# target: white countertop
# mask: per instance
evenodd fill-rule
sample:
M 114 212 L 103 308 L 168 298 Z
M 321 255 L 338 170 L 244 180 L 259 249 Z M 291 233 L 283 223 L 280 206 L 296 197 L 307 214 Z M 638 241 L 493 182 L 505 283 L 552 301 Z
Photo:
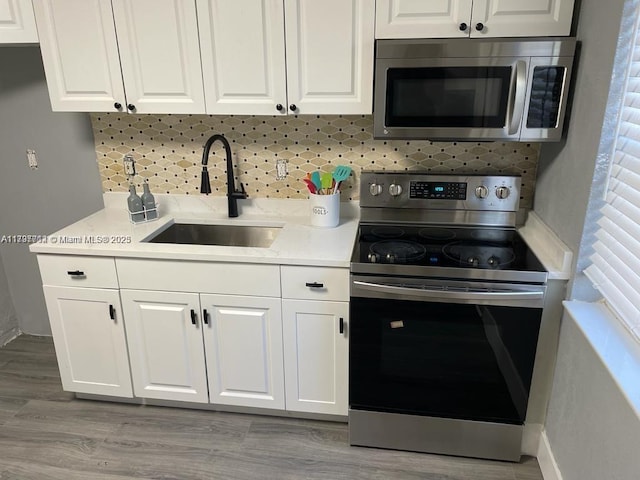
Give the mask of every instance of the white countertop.
M 240 215 L 236 218 L 227 218 L 227 197 L 182 195 L 156 195 L 160 215 L 158 219 L 147 223 L 131 224 L 126 207 L 127 193 L 105 193 L 105 208 L 31 245 L 30 250 L 36 253 L 65 254 L 207 261 L 261 263 L 338 267 L 349 267 L 352 249 L 356 238 L 358 225 L 358 202 L 342 202 L 341 207 L 341 217 L 339 225 L 334 228 L 312 227 L 309 220 L 309 206 L 307 200 L 289 199 L 256 199 L 239 201 Z M 283 227 L 269 248 L 169 244 L 150 243 L 142 241 L 173 222 L 271 226 Z
M 542 220 L 534 211 L 529 212 L 524 226 L 518 229 L 521 236 L 538 258 L 548 272 L 548 278 L 552 280 L 567 280 L 571 278 L 573 265 L 573 253 Z
M 256 199 L 239 201 L 240 216 L 228 219 L 226 197 L 183 195 L 157 195 L 160 218 L 149 223 L 131 224 L 126 207 L 127 193 L 104 193 L 105 208 L 59 231 L 47 236 L 46 240 L 30 245 L 31 252 L 40 253 L 130 257 L 160 259 L 179 259 L 199 261 L 262 263 L 338 267 L 348 268 L 357 233 L 359 207 L 357 202 L 342 202 L 340 224 L 334 228 L 312 227 L 309 221 L 309 205 L 307 200 L 289 199 Z M 143 241 L 172 222 L 273 226 L 281 226 L 282 230 L 269 248 L 166 244 L 150 243 Z M 572 252 L 546 225 L 534 212 L 529 212 L 526 224 L 518 230 L 523 238 L 549 272 L 549 279 L 567 280 L 571 276 Z

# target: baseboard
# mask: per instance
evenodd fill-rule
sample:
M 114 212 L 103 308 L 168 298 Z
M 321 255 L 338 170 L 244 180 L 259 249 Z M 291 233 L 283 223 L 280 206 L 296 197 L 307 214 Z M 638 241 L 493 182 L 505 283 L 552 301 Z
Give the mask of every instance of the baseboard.
M 1 347 L 7 344 L 12 341 L 16 338 L 21 334 L 21 331 L 16 327 L 2 334 L 0 334 L 0 347 Z
M 542 424 L 534 423 L 526 423 L 524 424 L 521 453 L 528 456 L 537 457 L 540 443 L 541 433 L 543 428 Z
M 543 429 L 542 434 L 541 432 L 537 458 L 544 480 L 563 480 L 563 479 L 550 446 L 548 438 L 546 434 L 546 430 Z

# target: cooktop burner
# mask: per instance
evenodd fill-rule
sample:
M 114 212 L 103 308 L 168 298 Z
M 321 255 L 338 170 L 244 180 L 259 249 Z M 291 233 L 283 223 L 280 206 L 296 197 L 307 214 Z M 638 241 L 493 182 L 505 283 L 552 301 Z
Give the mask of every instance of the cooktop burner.
M 361 224 L 359 237 L 352 262 L 373 264 L 377 263 L 432 267 L 444 267 L 498 270 L 517 270 L 544 272 L 544 268 L 529 249 L 514 228 L 485 228 L 438 226 L 414 226 L 410 225 L 388 226 Z

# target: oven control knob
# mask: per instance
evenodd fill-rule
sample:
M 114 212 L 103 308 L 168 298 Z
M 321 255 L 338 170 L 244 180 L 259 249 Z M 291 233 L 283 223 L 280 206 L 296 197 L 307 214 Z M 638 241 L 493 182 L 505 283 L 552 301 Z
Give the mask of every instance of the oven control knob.
M 487 264 L 492 267 L 496 267 L 500 265 L 500 260 L 499 258 L 495 256 L 492 256 L 487 259 Z
M 487 197 L 489 193 L 489 189 L 485 186 L 484 185 L 480 185 L 475 188 L 475 196 L 478 198 L 482 199 L 487 198 Z
M 389 252 L 386 256 L 386 263 L 395 263 L 395 259 L 396 259 L 394 254 L 390 253 Z
M 374 196 L 380 195 L 382 193 L 383 189 L 382 185 L 374 183 L 372 184 L 370 184 L 369 189 L 371 195 Z
M 497 198 L 501 199 L 505 199 L 509 197 L 510 193 L 510 188 L 505 186 L 501 186 L 496 188 L 496 194 Z
M 374 253 L 369 253 L 368 256 L 368 260 L 372 263 L 377 263 L 378 261 L 378 255 Z
M 472 266 L 476 268 L 479 264 L 479 259 L 476 257 L 475 257 L 472 256 L 467 259 L 467 263 Z
M 402 191 L 402 186 L 398 184 L 391 184 L 389 187 L 389 194 L 394 197 L 401 195 Z

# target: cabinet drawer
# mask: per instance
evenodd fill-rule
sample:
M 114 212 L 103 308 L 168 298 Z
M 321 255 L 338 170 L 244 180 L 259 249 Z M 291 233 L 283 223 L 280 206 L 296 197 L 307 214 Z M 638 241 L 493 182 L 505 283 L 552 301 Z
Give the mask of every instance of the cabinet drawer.
M 70 255 L 46 255 L 42 254 L 37 256 L 43 285 L 70 286 L 104 288 L 118 288 L 118 283 L 114 259 L 110 257 L 94 257 Z
M 137 259 L 125 259 L 117 258 L 116 262 L 119 280 L 121 288 L 144 290 L 162 290 L 182 292 L 191 292 L 259 296 L 280 297 L 280 274 L 278 265 L 260 264 L 224 263 L 181 261 L 172 261 Z
M 349 270 L 337 268 L 303 267 L 283 266 L 281 269 L 283 298 L 320 300 L 349 301 Z

